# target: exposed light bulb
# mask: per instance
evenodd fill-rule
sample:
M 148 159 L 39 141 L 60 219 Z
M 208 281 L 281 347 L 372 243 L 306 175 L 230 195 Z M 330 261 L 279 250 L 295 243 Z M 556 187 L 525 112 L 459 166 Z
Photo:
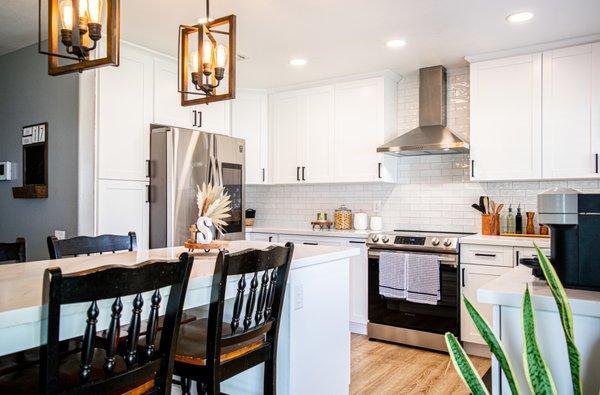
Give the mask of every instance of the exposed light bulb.
M 402 47 L 406 45 L 406 41 L 399 39 L 393 39 L 386 42 L 386 46 L 390 48 L 398 48 Z
M 220 44 L 217 46 L 216 55 L 216 66 L 219 67 L 223 68 L 226 66 L 228 57 L 228 53 L 227 49 L 224 45 Z
M 212 55 L 213 47 L 211 42 L 208 38 L 203 41 L 202 56 L 202 63 L 205 64 L 212 64 Z
M 199 56 L 198 51 L 195 51 L 191 53 L 192 67 L 192 71 L 194 72 L 198 72 L 199 70 Z
M 87 5 L 87 11 L 89 16 L 90 22 L 96 23 L 100 23 L 102 18 L 103 2 L 102 0 L 88 0 L 86 1 Z
M 73 26 L 73 9 L 71 0 L 62 0 L 59 4 L 59 12 L 61 20 L 62 27 L 63 29 L 72 30 Z
M 297 66 L 303 66 L 307 64 L 307 60 L 298 58 L 294 59 L 291 59 L 289 62 L 290 65 Z

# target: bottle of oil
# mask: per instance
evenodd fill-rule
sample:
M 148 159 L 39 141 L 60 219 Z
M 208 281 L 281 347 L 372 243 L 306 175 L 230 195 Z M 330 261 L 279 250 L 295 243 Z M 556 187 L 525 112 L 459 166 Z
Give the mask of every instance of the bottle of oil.
M 516 232 L 515 217 L 512 211 L 512 205 L 509 205 L 508 213 L 506 217 L 506 233 L 510 233 L 514 234 Z
M 520 204 L 519 204 L 517 209 L 517 213 L 515 219 L 515 233 L 518 234 L 522 234 L 523 232 L 523 220 L 521 212 Z

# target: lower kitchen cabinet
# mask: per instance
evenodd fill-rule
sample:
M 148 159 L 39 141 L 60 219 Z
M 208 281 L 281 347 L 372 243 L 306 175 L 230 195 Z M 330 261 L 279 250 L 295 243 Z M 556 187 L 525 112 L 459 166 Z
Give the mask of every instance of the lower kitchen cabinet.
M 148 183 L 143 181 L 104 180 L 100 179 L 98 183 L 97 216 L 97 225 L 96 234 L 118 234 L 122 235 L 127 234 L 130 230 L 136 232 L 138 249 L 148 249 L 149 227 L 148 221 L 149 215 L 149 205 L 147 193 Z
M 364 240 L 348 240 L 345 244 L 349 247 L 360 248 L 360 255 L 350 258 L 350 331 L 354 333 L 366 334 L 366 327 L 368 319 L 367 313 L 368 311 L 368 260 L 366 244 Z
M 278 242 L 278 237 L 276 234 L 264 233 L 260 233 L 248 232 L 250 233 L 246 233 L 246 240 L 257 241 L 271 242 L 275 243 Z
M 490 266 L 471 264 L 461 264 L 461 283 L 461 294 L 471 302 L 491 327 L 492 323 L 492 306 L 488 304 L 481 304 L 477 302 L 477 291 L 481 286 L 511 270 L 513 267 Z M 461 341 L 479 344 L 486 344 L 480 335 L 461 299 Z

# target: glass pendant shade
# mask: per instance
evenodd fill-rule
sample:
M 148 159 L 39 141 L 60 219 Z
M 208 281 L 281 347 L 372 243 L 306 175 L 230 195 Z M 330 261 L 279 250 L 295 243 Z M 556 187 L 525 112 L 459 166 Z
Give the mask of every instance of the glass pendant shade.
M 88 15 L 90 22 L 97 23 L 101 23 L 102 18 L 103 2 L 102 0 L 86 0 L 87 5 L 87 9 Z

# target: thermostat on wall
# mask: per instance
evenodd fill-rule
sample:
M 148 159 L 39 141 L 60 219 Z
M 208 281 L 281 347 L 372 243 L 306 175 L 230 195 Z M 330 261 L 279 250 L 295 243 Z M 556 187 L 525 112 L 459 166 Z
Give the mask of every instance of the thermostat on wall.
M 0 181 L 11 180 L 15 179 L 14 174 L 14 164 L 6 161 L 7 162 L 0 162 Z

